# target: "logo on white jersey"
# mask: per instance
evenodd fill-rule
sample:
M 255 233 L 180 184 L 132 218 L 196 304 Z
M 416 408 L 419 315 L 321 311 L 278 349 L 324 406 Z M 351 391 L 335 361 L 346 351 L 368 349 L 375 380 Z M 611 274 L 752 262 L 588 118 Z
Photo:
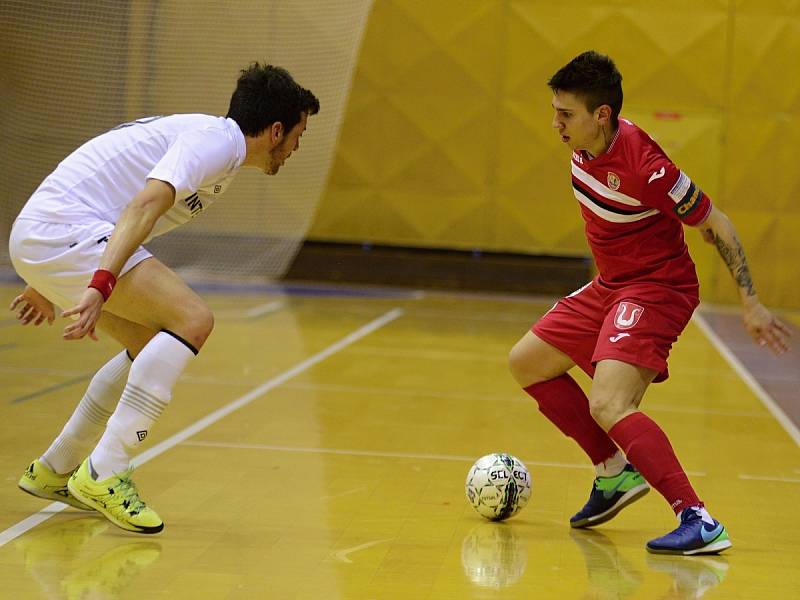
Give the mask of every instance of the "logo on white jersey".
M 204 206 L 197 193 L 196 192 L 183 200 L 186 206 L 189 210 L 191 214 L 191 218 L 193 218 L 197 215 L 204 210 Z
M 629 329 L 635 326 L 643 313 L 644 308 L 636 304 L 628 302 L 621 302 L 618 307 L 615 318 L 614 324 L 617 329 Z
M 665 167 L 662 166 L 659 171 L 656 171 L 651 174 L 648 180 L 648 184 L 653 182 L 655 180 L 661 178 L 665 176 Z
M 631 335 L 628 333 L 619 333 L 617 334 L 609 337 L 610 342 L 615 343 L 619 341 L 621 339 L 625 337 L 629 337 Z
M 608 172 L 607 177 L 607 184 L 610 189 L 615 191 L 619 189 L 621 183 L 620 179 L 618 175 L 612 172 Z

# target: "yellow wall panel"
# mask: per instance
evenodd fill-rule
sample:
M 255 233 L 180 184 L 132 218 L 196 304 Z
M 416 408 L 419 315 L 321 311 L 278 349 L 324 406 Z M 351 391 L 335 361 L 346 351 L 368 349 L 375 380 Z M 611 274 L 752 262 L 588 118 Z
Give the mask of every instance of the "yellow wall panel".
M 419 27 L 426 33 L 436 46 L 436 51 L 430 57 L 435 59 L 439 53 L 458 64 L 458 70 L 480 84 L 482 88 L 488 92 L 493 92 L 497 84 L 501 66 L 496 59 L 496 42 L 503 26 L 502 3 L 496 2 L 461 2 L 455 12 L 450 2 L 431 2 L 427 0 L 417 0 L 403 3 L 403 7 Z M 447 74 L 436 69 L 436 65 L 427 65 L 426 71 L 431 71 L 434 76 Z M 433 86 L 434 92 L 441 84 Z
M 374 3 L 361 48 L 361 58 L 357 67 L 358 71 L 356 81 L 364 76 L 369 80 L 386 84 L 394 81 L 394 75 L 398 72 L 404 70 L 417 63 L 430 52 L 434 45 L 430 38 L 418 24 L 402 7 L 403 3 L 391 1 L 379 1 Z
M 612 55 L 624 76 L 625 115 L 652 134 L 677 164 L 737 223 L 762 297 L 771 304 L 800 307 L 800 276 L 785 257 L 798 250 L 796 234 L 800 180 L 793 156 L 800 139 L 800 3 L 775 0 L 763 4 L 738 0 L 679 1 L 662 4 L 637 1 L 562 2 L 511 0 L 428 2 L 424 0 L 377 0 L 369 22 L 336 161 L 311 236 L 318 239 L 572 255 L 586 254 L 582 220 L 569 185 L 569 154 L 552 131 L 551 95 L 545 83 L 553 72 L 578 53 L 590 48 Z M 696 261 L 706 301 L 736 301 L 734 285 L 715 249 L 703 242 L 696 231 L 687 231 L 686 237 Z
M 733 37 L 730 74 L 731 88 L 724 148 L 723 189 L 725 211 L 734 219 L 746 248 L 757 289 L 763 298 L 773 304 L 791 307 L 800 306 L 800 264 L 795 258 L 800 250 L 800 237 L 797 233 L 800 222 L 800 174 L 796 166 L 796 149 L 800 143 L 800 35 L 800 2 L 772 2 L 761 4 L 738 2 L 732 22 Z M 719 285 L 719 295 L 723 298 L 724 288 Z
M 636 103 L 649 106 L 657 110 L 662 107 L 684 109 L 692 107 L 721 108 L 724 102 L 724 66 L 727 37 L 727 20 L 726 7 L 717 3 L 701 2 L 671 2 L 626 9 L 613 31 L 614 42 L 607 52 L 617 60 L 623 74 L 626 97 Z
M 733 20 L 733 47 L 731 61 L 731 92 L 730 97 L 732 110 L 773 114 L 777 112 L 790 111 L 797 115 L 800 108 L 800 78 L 797 64 L 800 59 L 800 5 L 797 1 L 787 2 L 773 0 L 765 3 L 737 2 Z
M 797 147 L 791 140 L 800 140 L 800 115 L 791 117 L 787 115 L 766 115 L 757 119 L 745 114 L 733 113 L 728 126 L 728 142 L 726 146 L 725 192 L 731 204 L 745 208 L 757 207 L 774 214 L 785 211 L 798 211 L 797 191 L 800 184 L 800 173 L 797 168 Z

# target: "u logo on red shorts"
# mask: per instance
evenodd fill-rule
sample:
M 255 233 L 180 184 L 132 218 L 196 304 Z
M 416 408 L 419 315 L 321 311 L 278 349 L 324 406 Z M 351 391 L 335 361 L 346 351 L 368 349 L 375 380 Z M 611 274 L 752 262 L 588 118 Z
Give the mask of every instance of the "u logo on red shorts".
M 630 329 L 636 325 L 644 311 L 644 308 L 639 305 L 629 302 L 621 302 L 618 306 L 614 322 L 616 329 Z

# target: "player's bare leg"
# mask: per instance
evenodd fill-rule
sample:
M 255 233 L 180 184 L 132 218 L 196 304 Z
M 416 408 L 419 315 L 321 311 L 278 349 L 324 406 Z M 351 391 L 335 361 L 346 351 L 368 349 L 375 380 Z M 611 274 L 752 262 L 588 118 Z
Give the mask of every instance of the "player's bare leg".
M 656 375 L 656 371 L 614 360 L 603 360 L 598 362 L 589 399 L 593 416 L 647 480 L 665 498 L 680 520 L 679 528 L 648 543 L 647 548 L 649 552 L 673 554 L 698 554 L 719 552 L 731 546 L 727 532 L 723 526 L 709 515 L 690 483 L 667 437 L 661 428 L 638 408 L 646 388 Z
M 112 315 L 105 320 L 105 328 L 120 341 L 142 347 L 132 365 L 119 402 L 98 444 L 69 481 L 69 490 L 75 496 L 99 510 L 119 527 L 142 533 L 156 533 L 163 528 L 163 523 L 156 513 L 142 502 L 130 477 L 129 459 L 146 438 L 170 400 L 173 386 L 188 363 L 205 341 L 213 328 L 213 317 L 205 302 L 174 273 L 155 258 L 147 258 L 120 278 L 113 295 L 104 307 L 104 312 Z
M 598 469 L 615 468 L 617 473 L 625 466 L 624 457 L 618 456 L 618 449 L 604 431 L 591 417 L 588 400 L 582 389 L 566 372 L 576 365 L 571 358 L 529 330 L 511 350 L 509 357 L 509 367 L 512 374 L 522 388 L 537 401 L 540 411 L 566 435 L 573 438 L 584 450 Z M 619 465 L 607 464 L 611 460 Z
M 123 318 L 104 310 L 98 322 L 98 327 L 101 331 L 114 339 L 125 349 L 132 359 L 136 357 L 144 347 L 158 332 L 158 331 Z
M 526 388 L 534 384 L 543 382 L 560 376 L 576 365 L 570 357 L 541 339 L 529 330 L 514 346 L 509 355 L 509 367 L 512 375 L 520 386 Z
M 198 350 L 202 347 L 213 328 L 213 314 L 203 299 L 194 292 L 179 276 L 153 256 L 141 262 L 119 279 L 112 295 L 104 306 L 104 311 L 145 327 L 156 332 L 166 329 L 178 335 Z
M 571 526 L 578 528 L 594 526 L 609 520 L 625 507 L 649 492 L 649 487 L 641 476 L 627 461 L 625 457 L 604 429 L 600 427 L 592 416 L 588 398 L 581 388 L 566 372 L 575 365 L 570 357 L 529 331 L 519 340 L 510 353 L 509 364 L 512 374 L 525 391 L 537 401 L 540 411 L 566 435 L 574 439 L 587 454 L 595 466 L 596 476 L 588 503 L 570 519 Z
M 647 387 L 656 376 L 656 371 L 640 367 L 616 360 L 602 360 L 597 363 L 589 396 L 590 410 L 594 419 L 601 427 L 607 431 L 623 418 L 637 411 Z

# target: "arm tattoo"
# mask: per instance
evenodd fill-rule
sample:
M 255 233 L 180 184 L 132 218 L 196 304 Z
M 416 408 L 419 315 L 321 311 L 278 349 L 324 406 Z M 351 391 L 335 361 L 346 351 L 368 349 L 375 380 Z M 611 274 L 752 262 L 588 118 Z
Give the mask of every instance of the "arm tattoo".
M 714 241 L 719 253 L 725 262 L 735 281 L 738 286 L 745 289 L 748 296 L 754 296 L 756 294 L 747 263 L 744 251 L 736 236 L 732 237 L 733 244 L 732 246 L 725 242 L 716 232 L 714 235 Z

